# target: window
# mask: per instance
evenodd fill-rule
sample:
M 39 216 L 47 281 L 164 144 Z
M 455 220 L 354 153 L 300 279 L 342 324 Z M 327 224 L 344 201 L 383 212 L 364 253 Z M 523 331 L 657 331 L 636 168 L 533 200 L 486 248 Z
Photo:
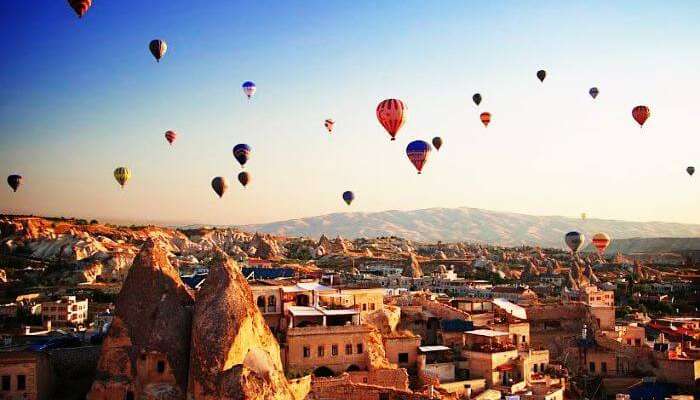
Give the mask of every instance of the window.
M 363 345 L 362 343 L 358 343 L 356 347 L 357 351 L 356 350 L 357 354 L 362 354 L 363 352 Z
M 607 363 L 605 362 L 601 362 L 601 372 L 603 373 L 607 373 Z
M 10 391 L 11 387 L 10 389 L 11 376 L 9 375 L 3 375 L 2 378 L 2 391 Z
M 305 358 L 309 358 L 310 356 L 310 348 L 308 346 L 304 346 L 303 349 L 303 357 Z
M 537 364 L 533 364 L 533 368 L 532 369 L 534 373 L 537 373 L 538 371 L 538 366 Z
M 338 345 L 334 344 L 333 346 L 332 344 L 332 356 L 337 356 L 338 354 Z
M 627 344 L 630 345 L 632 344 L 632 339 L 627 339 Z
M 544 373 L 545 371 L 545 365 L 546 364 L 542 363 L 540 365 L 540 372 Z
M 268 296 L 267 307 L 268 312 L 275 312 L 276 310 L 276 299 L 273 295 L 269 295 L 271 296 Z
M 590 362 L 589 365 L 589 371 L 591 372 L 595 372 L 595 364 L 594 362 Z
M 399 353 L 398 358 L 398 362 L 402 364 L 410 362 L 408 360 L 408 353 Z
M 365 303 L 363 304 L 362 305 L 362 311 L 367 311 L 367 304 Z
M 257 299 L 257 305 L 261 312 L 265 312 L 265 297 L 263 296 L 259 296 Z
M 521 341 L 521 343 L 525 343 L 527 342 L 526 337 L 527 336 L 523 335 Z
M 372 303 L 370 305 L 370 310 L 375 310 L 375 305 L 376 304 Z
M 635 339 L 635 346 L 641 346 L 641 339 Z
M 17 375 L 17 390 L 22 390 L 20 391 L 26 390 L 26 376 L 24 375 Z
M 325 347 L 323 346 L 318 346 L 317 349 L 317 356 L 320 357 L 324 357 L 325 351 Z
M 157 363 L 157 372 L 161 374 L 164 373 L 165 369 L 165 365 L 164 361 L 160 360 Z
M 134 400 L 134 393 L 131 391 L 127 391 L 125 398 L 125 400 Z
M 347 355 L 351 355 L 352 353 L 353 348 L 352 344 L 346 344 L 345 347 L 345 354 Z

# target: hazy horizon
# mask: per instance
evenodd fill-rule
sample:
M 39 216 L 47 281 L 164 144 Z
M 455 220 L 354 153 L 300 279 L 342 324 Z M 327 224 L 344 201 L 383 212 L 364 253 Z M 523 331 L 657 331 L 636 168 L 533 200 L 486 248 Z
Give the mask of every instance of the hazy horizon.
M 700 124 L 696 116 L 700 52 L 690 52 L 700 34 L 700 3 L 622 2 L 465 4 L 461 2 L 383 4 L 310 2 L 210 4 L 199 8 L 182 0 L 127 6 L 113 2 L 96 2 L 83 19 L 77 19 L 65 2 L 0 3 L 0 40 L 4 55 L 0 70 L 0 173 L 21 173 L 25 179 L 18 193 L 0 189 L 0 212 L 170 225 L 249 225 L 337 213 L 467 207 L 540 216 L 579 216 L 583 211 L 592 219 L 700 224 L 700 176 L 687 176 L 686 166 L 700 167 Z M 374 117 L 377 102 L 392 97 L 404 100 L 409 110 L 406 123 L 393 143 Z M 403 153 L 408 142 L 438 135 L 446 142 L 439 152 L 434 149 L 422 175 L 417 175 Z M 249 143 L 254 151 L 246 169 L 253 177 L 245 190 L 235 180 L 240 168 L 230 153 L 236 143 Z M 168 41 L 168 53 L 156 64 L 146 46 L 155 37 Z M 642 130 L 631 118 L 631 109 L 640 103 L 650 106 L 652 115 Z M 111 174 L 118 166 L 130 166 L 134 176 L 122 191 Z M 226 176 L 231 187 L 221 200 L 209 188 L 213 176 Z M 256 82 L 259 91 L 249 102 L 239 86 L 248 79 Z M 482 110 L 492 112 L 492 124 L 485 130 L 477 117 Z M 171 128 L 180 134 L 174 145 L 169 147 L 162 135 Z M 342 191 L 353 190 L 357 198 L 349 208 L 341 199 Z M 336 121 L 332 136 L 322 127 L 325 117 Z M 477 91 L 485 98 L 478 109 L 470 98 Z M 543 67 L 549 74 L 542 84 L 534 73 Z M 595 101 L 587 93 L 592 85 L 601 90 Z

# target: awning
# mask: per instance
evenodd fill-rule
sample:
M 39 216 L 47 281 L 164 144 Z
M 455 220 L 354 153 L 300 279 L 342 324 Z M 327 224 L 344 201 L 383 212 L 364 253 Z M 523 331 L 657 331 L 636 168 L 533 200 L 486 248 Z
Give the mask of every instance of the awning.
M 514 367 L 512 364 L 504 364 L 497 367 L 496 366 L 496 370 L 500 372 L 511 371 L 515 368 Z
M 446 351 L 451 350 L 449 347 L 445 346 L 435 345 L 437 346 L 421 346 L 420 345 L 419 350 L 424 353 L 429 352 Z

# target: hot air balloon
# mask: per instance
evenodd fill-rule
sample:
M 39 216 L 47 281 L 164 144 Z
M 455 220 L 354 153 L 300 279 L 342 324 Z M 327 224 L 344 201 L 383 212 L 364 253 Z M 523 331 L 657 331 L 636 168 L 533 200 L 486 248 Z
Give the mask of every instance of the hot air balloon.
M 538 70 L 536 74 L 537 77 L 542 83 L 545 79 L 547 74 L 545 70 Z
M 163 57 L 167 50 L 167 45 L 165 41 L 158 39 L 153 39 L 149 45 L 149 49 L 152 54 L 158 62 Z
M 601 256 L 609 245 L 611 240 L 609 236 L 610 235 L 608 235 L 604 233 L 597 233 L 592 236 L 592 242 L 596 249 Z
M 324 121 L 324 125 L 328 131 L 328 133 L 332 133 L 334 122 L 332 119 L 327 119 Z
M 238 174 L 238 181 L 243 185 L 241 186 L 246 187 L 250 180 L 250 175 L 248 172 L 244 171 L 243 171 Z
M 586 220 L 587 218 L 587 214 L 585 213 L 581 213 L 581 218 L 582 220 Z
M 342 195 L 343 200 L 345 201 L 347 205 L 350 205 L 354 199 L 354 193 L 351 191 L 344 191 Z
M 695 171 L 695 167 L 693 166 L 688 166 L 686 169 L 687 173 L 691 176 L 693 175 Z
M 482 100 L 482 96 L 478 93 L 475 93 L 472 98 L 474 103 L 478 106 L 479 106 Z
M 21 175 L 14 174 L 7 176 L 7 182 L 9 186 L 13 189 L 13 193 L 14 191 L 15 193 L 21 184 L 23 179 Z
M 119 167 L 114 170 L 114 176 L 116 180 L 120 185 L 123 189 L 125 185 L 131 177 L 131 172 L 129 168 L 125 167 Z
M 426 142 L 421 140 L 417 140 L 409 143 L 406 149 L 406 153 L 410 161 L 414 165 L 418 172 L 420 175 L 427 160 L 430 153 L 431 149 L 430 145 Z
M 169 130 L 165 133 L 165 137 L 169 144 L 172 145 L 174 141 L 175 141 L 177 137 L 177 133 L 175 131 Z
M 432 143 L 435 148 L 439 151 L 443 143 L 442 139 L 439 137 L 435 137 L 432 139 Z
M 571 250 L 574 254 L 578 252 L 582 247 L 585 241 L 584 235 L 575 231 L 571 231 L 573 232 L 568 232 L 565 236 L 565 243 Z
M 223 177 L 216 177 L 212 179 L 211 185 L 216 194 L 221 198 L 226 191 L 228 187 L 227 180 Z
M 68 2 L 70 6 L 75 12 L 78 16 L 81 19 L 91 6 L 92 0 L 68 0 Z
M 389 134 L 391 136 L 391 140 L 395 140 L 396 134 L 405 122 L 406 116 L 406 107 L 401 100 L 393 99 L 388 99 L 379 103 L 376 110 L 376 114 L 379 121 Z
M 634 107 L 632 111 L 632 115 L 636 122 L 642 127 L 650 115 L 650 110 L 647 106 L 641 105 Z
M 589 91 L 590 96 L 594 99 L 598 96 L 599 92 L 599 89 L 596 87 L 591 87 Z
M 491 114 L 488 112 L 484 112 L 480 114 L 480 119 L 481 121 L 484 125 L 486 127 L 488 126 L 491 120 Z
M 256 90 L 256 86 L 254 82 L 250 81 L 247 81 L 242 84 L 242 89 L 244 93 L 248 98 L 249 100 L 255 94 Z
M 250 146 L 246 144 L 237 144 L 233 149 L 233 154 L 235 158 L 240 164 L 243 168 L 249 159 L 252 150 Z

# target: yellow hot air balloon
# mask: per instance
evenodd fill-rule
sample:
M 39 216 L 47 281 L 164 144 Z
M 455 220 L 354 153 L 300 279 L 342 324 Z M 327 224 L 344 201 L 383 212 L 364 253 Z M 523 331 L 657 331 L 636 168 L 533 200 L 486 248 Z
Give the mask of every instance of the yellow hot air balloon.
M 587 215 L 584 211 L 584 213 L 581 213 L 581 218 L 582 220 L 586 220 L 587 219 Z
M 123 190 L 124 186 L 131 177 L 131 172 L 129 168 L 125 167 L 119 167 L 114 170 L 114 176 L 116 180 L 120 185 Z

